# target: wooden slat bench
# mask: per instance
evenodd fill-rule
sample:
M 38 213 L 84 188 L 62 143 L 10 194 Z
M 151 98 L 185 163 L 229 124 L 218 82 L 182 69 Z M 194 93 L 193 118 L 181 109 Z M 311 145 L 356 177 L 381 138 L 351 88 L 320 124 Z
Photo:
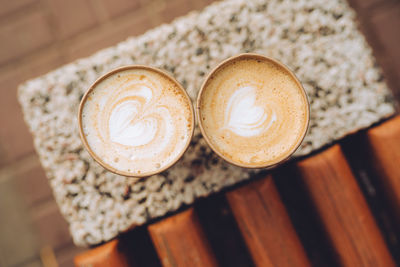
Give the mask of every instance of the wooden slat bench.
M 314 156 L 308 158 L 298 163 L 298 167 L 306 187 L 320 216 L 325 229 L 339 258 L 343 266 L 394 266 L 394 263 L 371 213 L 339 145 L 334 146 Z
M 128 267 L 129 265 L 127 260 L 127 256 L 120 251 L 119 247 L 120 241 L 117 239 L 100 246 L 79 255 L 75 257 L 74 261 L 76 266 L 81 267 L 89 267 L 87 266 L 96 267 L 105 267 L 109 266 Z
M 367 133 L 367 138 L 371 154 L 373 164 L 376 170 L 380 175 L 380 181 L 382 185 L 387 193 L 390 200 L 393 212 L 396 214 L 398 222 L 400 222 L 400 116 L 399 116 L 371 129 Z
M 254 263 L 258 266 L 309 266 L 310 264 L 303 248 L 292 225 L 289 217 L 281 200 L 271 176 L 254 182 L 227 193 L 227 198 L 243 236 L 252 256 Z
M 217 262 L 210 247 L 194 210 L 190 209 L 153 224 L 149 226 L 149 231 L 158 254 L 163 266 L 211 266 L 209 267 L 218 266 Z
M 344 155 L 339 143 L 295 163 L 299 178 L 311 202 L 309 209 L 314 209 L 319 219 L 315 226 L 323 229 L 332 255 L 341 266 L 395 266 L 393 249 L 389 249 L 386 241 L 367 202 L 348 161 Z M 235 222 L 251 257 L 250 266 L 309 266 L 314 265 L 304 244 L 304 235 L 300 240 L 298 230 L 294 226 L 272 176 L 268 174 L 266 177 L 240 185 L 225 194 Z M 159 264 L 163 266 L 224 266 L 218 259 L 215 249 L 215 244 L 210 244 L 211 239 L 204 230 L 196 210 L 199 201 L 195 206 L 149 225 L 148 230 L 159 258 Z M 371 159 L 384 186 L 384 194 L 389 194 L 394 216 L 399 215 L 400 203 L 400 115 L 368 130 L 366 136 L 371 153 Z M 117 239 L 77 256 L 75 260 L 76 266 L 127 266 L 128 253 L 120 253 Z M 309 223 L 316 223 L 311 219 Z

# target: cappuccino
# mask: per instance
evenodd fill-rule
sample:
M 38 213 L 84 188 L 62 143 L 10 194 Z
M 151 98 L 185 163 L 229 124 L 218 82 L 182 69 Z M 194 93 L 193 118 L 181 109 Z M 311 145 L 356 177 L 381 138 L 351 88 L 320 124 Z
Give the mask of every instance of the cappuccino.
M 142 66 L 129 66 L 110 72 L 98 80 L 89 90 L 82 100 L 79 115 L 82 140 L 93 157 L 106 168 L 121 175 L 139 177 L 151 175 L 166 169 L 178 160 L 188 146 L 193 133 L 194 123 L 194 114 L 190 99 L 183 88 L 173 79 L 166 74 L 156 69 Z
M 198 119 L 204 137 L 215 152 L 229 162 L 242 167 L 257 168 L 272 166 L 288 158 L 299 146 L 308 128 L 309 110 L 308 101 L 305 92 L 297 78 L 283 65 L 273 60 L 260 55 L 250 54 L 243 54 L 224 62 L 212 72 L 204 83 L 198 97 Z

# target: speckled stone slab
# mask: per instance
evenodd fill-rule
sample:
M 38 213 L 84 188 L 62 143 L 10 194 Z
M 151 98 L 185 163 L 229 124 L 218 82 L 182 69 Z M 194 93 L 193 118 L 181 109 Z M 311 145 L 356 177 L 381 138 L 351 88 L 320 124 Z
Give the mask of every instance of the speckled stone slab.
M 241 52 L 256 52 L 276 58 L 289 66 L 304 84 L 311 103 L 311 116 L 310 129 L 303 144 L 295 155 L 304 155 L 351 132 L 367 127 L 394 112 L 392 97 L 372 56 L 370 48 L 356 27 L 355 15 L 344 0 L 253 0 L 235 0 L 215 3 L 199 13 L 192 13 L 175 21 L 169 25 L 163 25 L 141 36 L 129 39 L 113 47 L 101 51 L 90 57 L 72 63 L 21 85 L 19 89 L 19 99 L 23 108 L 25 119 L 34 137 L 35 146 L 44 167 L 62 213 L 69 223 L 72 236 L 77 245 L 93 245 L 112 238 L 133 225 L 140 225 L 152 218 L 162 216 L 184 204 L 191 204 L 196 198 L 206 196 L 223 188 L 249 178 L 256 171 L 235 167 L 224 162 L 211 152 L 197 129 L 189 149 L 176 165 L 164 173 L 137 181 L 110 173 L 94 162 L 83 147 L 79 138 L 77 124 L 77 108 L 81 97 L 95 79 L 109 70 L 128 64 L 146 64 L 161 68 L 173 74 L 184 85 L 193 101 L 205 76 L 221 60 Z

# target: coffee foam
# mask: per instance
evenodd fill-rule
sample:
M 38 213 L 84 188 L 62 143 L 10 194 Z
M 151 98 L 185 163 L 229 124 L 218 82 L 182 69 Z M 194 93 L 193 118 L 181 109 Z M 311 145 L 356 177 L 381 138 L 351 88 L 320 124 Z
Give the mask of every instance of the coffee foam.
M 272 124 L 276 121 L 276 115 L 274 111 L 269 114 L 260 106 L 255 105 L 256 95 L 256 88 L 250 85 L 241 87 L 230 96 L 225 112 L 225 128 L 230 130 L 236 134 L 243 137 L 249 137 L 261 135 L 264 132 L 269 129 Z
M 293 76 L 285 69 L 272 61 L 249 58 L 240 58 L 227 63 L 215 71 L 206 83 L 201 95 L 199 116 L 205 133 L 213 147 L 228 160 L 242 166 L 256 167 L 273 165 L 290 155 L 303 137 L 307 127 L 308 115 L 308 103 L 302 88 L 298 84 Z
M 189 141 L 194 125 L 192 111 L 188 99 L 175 82 L 158 72 L 147 69 L 129 69 L 112 74 L 96 85 L 88 95 L 82 111 L 82 120 L 83 132 L 90 148 L 101 161 L 120 172 L 133 176 L 140 176 L 155 172 L 171 164 L 184 149 Z

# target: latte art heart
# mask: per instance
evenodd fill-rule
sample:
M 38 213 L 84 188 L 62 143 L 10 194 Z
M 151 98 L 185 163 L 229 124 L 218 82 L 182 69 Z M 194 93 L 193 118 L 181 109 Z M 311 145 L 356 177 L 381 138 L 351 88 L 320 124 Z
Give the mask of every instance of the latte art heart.
M 271 124 L 276 121 L 276 115 L 274 111 L 272 114 L 268 115 L 264 108 L 255 104 L 256 100 L 256 89 L 251 86 L 246 86 L 238 89 L 233 93 L 228 102 L 225 114 L 225 122 L 227 123 L 226 128 L 241 136 L 248 137 L 259 135 L 263 133 L 270 128 Z
M 119 144 L 133 147 L 148 144 L 155 138 L 158 128 L 159 121 L 151 114 L 147 114 L 149 108 L 147 105 L 151 102 L 153 95 L 152 90 L 145 86 L 141 85 L 137 86 L 137 90 L 130 90 L 129 95 L 125 99 L 133 99 L 124 101 L 116 105 L 112 112 L 108 123 L 110 139 L 114 142 Z M 131 81 L 130 86 L 135 85 Z M 155 112 L 151 108 L 150 112 Z M 167 109 L 166 112 L 170 112 Z
M 106 164 L 127 175 L 138 176 L 145 175 L 160 169 L 174 161 L 187 145 L 193 129 L 193 115 L 189 100 L 175 82 L 156 72 L 138 69 L 136 70 L 126 70 L 115 74 L 101 82 L 87 99 L 83 112 L 84 116 L 82 119 L 83 129 L 89 145 L 95 154 Z
M 260 168 L 272 166 L 291 155 L 298 146 L 305 134 L 308 124 L 308 102 L 304 91 L 294 75 L 282 65 L 263 56 L 251 54 L 242 54 L 225 61 L 212 72 L 204 83 L 198 98 L 199 123 L 203 134 L 213 150 L 227 161 L 242 167 Z
M 157 125 L 158 123 L 156 119 L 151 117 L 145 118 L 141 120 L 139 114 L 142 108 L 138 102 L 132 101 L 128 101 L 122 103 L 113 110 L 109 120 L 109 132 L 111 141 L 124 145 L 129 146 L 139 146 L 147 144 L 153 140 L 156 134 L 157 130 Z

